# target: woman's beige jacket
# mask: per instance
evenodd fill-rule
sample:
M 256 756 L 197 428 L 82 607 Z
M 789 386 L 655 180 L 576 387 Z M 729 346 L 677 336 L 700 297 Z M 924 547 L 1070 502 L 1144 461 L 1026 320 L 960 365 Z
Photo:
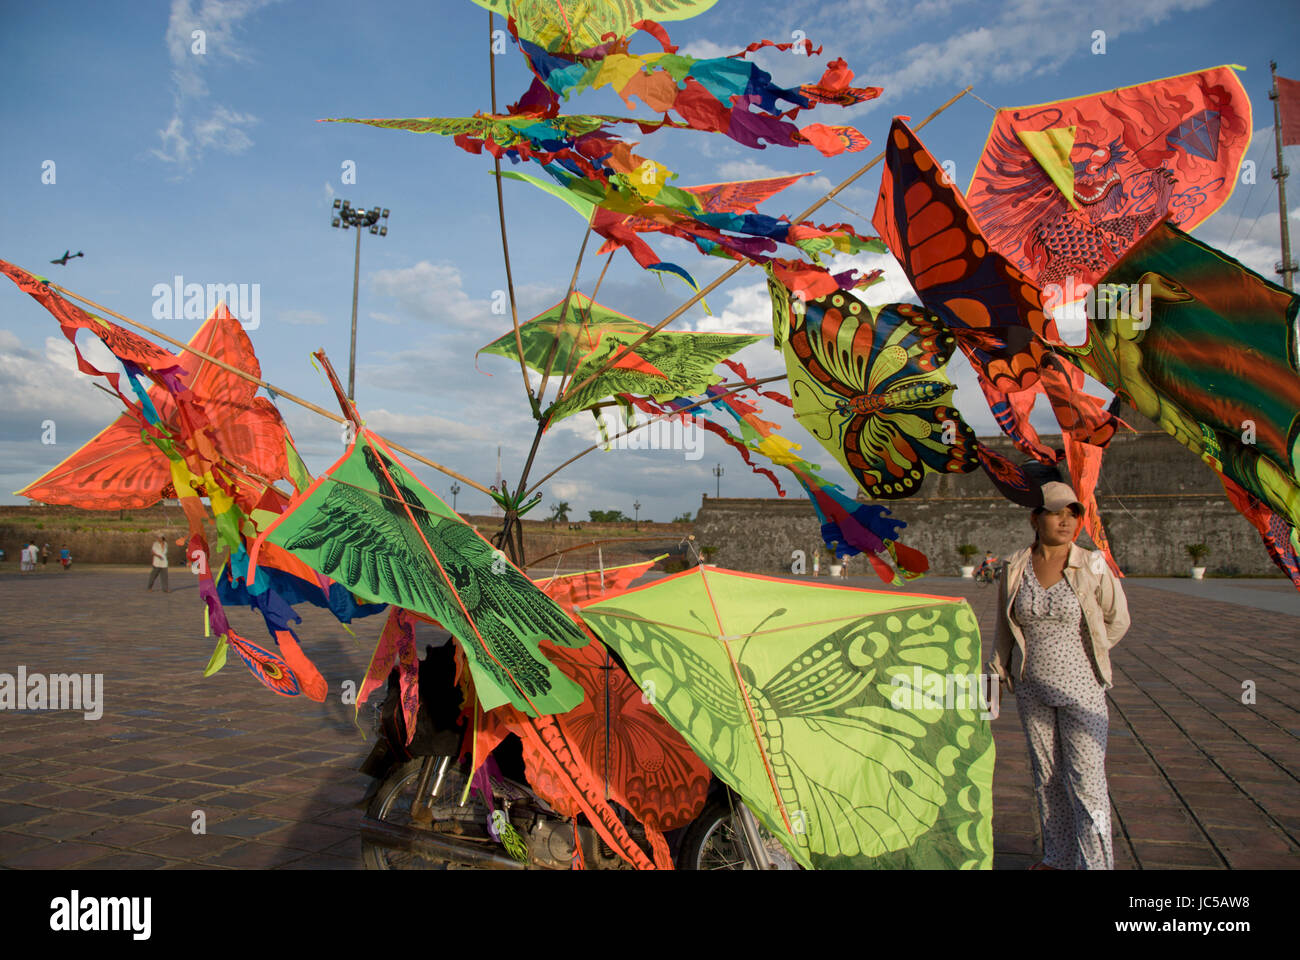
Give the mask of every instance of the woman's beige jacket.
M 1088 633 L 1094 668 L 1104 689 L 1113 687 L 1109 651 L 1129 630 L 1130 620 L 1126 597 L 1120 584 L 1099 552 L 1089 552 L 1072 543 L 1064 575 L 1079 601 Z M 1012 613 L 1013 604 L 1031 555 L 1031 548 L 1027 547 L 1012 555 L 1004 565 L 1000 581 L 993 656 L 987 668 L 1006 681 L 1012 690 L 1023 674 L 1025 658 L 1025 638 Z

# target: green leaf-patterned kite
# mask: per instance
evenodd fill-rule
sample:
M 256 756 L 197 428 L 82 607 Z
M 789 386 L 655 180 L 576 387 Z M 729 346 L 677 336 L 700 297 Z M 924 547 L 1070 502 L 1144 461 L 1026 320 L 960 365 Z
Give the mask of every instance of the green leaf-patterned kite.
M 662 401 L 702 393 L 711 385 L 722 381 L 722 377 L 713 372 L 718 363 L 744 347 L 760 340 L 761 336 L 733 333 L 685 333 L 661 332 L 642 343 L 590 383 L 573 390 L 572 384 L 582 384 L 588 375 L 639 338 L 639 334 L 605 330 L 596 345 L 579 363 L 570 380 L 570 386 L 554 405 L 550 420 L 554 422 L 591 406 L 605 397 L 624 393 L 652 397 Z
M 267 541 L 292 553 L 313 569 L 340 582 L 365 601 L 390 603 L 422 614 L 442 624 L 462 644 L 484 711 L 508 702 L 530 716 L 566 712 L 583 701 L 582 688 L 562 674 L 538 649 L 541 638 L 565 647 L 582 647 L 589 641 L 562 609 L 396 460 L 379 439 L 363 428 L 348 453 L 305 491 L 285 513 L 259 537 L 251 552 L 249 578 L 253 578 L 262 541 Z
M 976 619 L 965 600 L 788 581 L 702 566 L 582 607 L 582 618 L 620 657 L 647 697 L 719 777 L 727 782 L 803 866 L 818 868 L 990 868 L 992 860 L 991 795 L 995 748 L 979 694 L 980 637 Z
M 718 363 L 744 347 L 760 340 L 761 336 L 733 333 L 659 332 L 580 389 L 566 391 L 551 408 L 549 423 L 554 423 L 615 394 L 631 394 L 665 400 L 702 393 L 723 378 L 713 372 Z M 526 364 L 545 375 L 552 348 L 557 356 L 550 366 L 552 376 L 569 376 L 568 384 L 582 384 L 588 375 L 651 328 L 646 325 L 609 309 L 579 293 L 574 293 L 562 325 L 559 318 L 562 301 L 520 327 Z M 480 350 L 515 359 L 518 352 L 512 330 Z
M 707 11 L 717 0 L 561 0 L 473 0 L 477 5 L 503 16 L 516 18 L 519 35 L 552 51 L 576 52 L 601 44 L 605 34 L 611 33 L 623 38 L 630 34 L 634 23 L 644 19 L 660 22 L 686 19 Z
M 525 363 L 539 374 L 551 373 L 558 377 L 572 373 L 577 363 L 598 345 L 602 332 L 613 331 L 641 335 L 649 329 L 648 325 L 605 307 L 576 290 L 570 297 L 567 310 L 562 300 L 520 326 L 520 338 L 523 345 Z M 513 329 L 477 351 L 515 359 L 518 354 Z

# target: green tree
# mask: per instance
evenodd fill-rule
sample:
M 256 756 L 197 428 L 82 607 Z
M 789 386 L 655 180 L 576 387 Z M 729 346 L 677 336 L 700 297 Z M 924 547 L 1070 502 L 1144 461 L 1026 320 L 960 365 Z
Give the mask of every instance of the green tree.
M 590 510 L 589 514 L 591 522 L 608 523 L 628 522 L 631 518 L 626 517 L 621 510 Z
M 560 501 L 552 504 L 550 520 L 554 523 L 557 522 L 567 522 L 569 519 L 569 511 L 572 509 L 570 504 L 566 501 Z
M 692 515 L 690 511 L 688 511 L 674 518 L 673 523 L 688 523 L 692 522 Z

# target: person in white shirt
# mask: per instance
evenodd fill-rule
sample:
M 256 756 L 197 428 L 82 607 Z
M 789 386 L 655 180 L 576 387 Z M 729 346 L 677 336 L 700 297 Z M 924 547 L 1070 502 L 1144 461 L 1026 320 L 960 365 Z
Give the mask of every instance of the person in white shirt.
M 163 593 L 169 593 L 168 580 L 168 563 L 166 542 L 164 536 L 160 535 L 155 540 L 152 549 L 152 567 L 146 590 L 151 592 L 155 579 L 161 576 Z

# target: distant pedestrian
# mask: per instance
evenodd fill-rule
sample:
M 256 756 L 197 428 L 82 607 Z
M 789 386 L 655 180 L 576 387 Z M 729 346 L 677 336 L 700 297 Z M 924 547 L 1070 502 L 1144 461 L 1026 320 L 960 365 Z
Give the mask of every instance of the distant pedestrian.
M 168 578 L 168 568 L 167 547 L 165 537 L 159 534 L 156 538 L 152 548 L 152 567 L 146 590 L 151 592 L 155 579 L 161 576 L 163 593 L 169 593 Z
M 20 573 L 26 573 L 34 571 L 36 558 L 37 549 L 33 541 L 28 541 L 24 546 L 21 554 Z
M 41 551 L 41 562 L 43 566 L 48 566 L 50 544 L 47 541 L 44 545 Z
M 60 563 L 65 571 L 70 568 L 71 560 L 71 554 L 69 548 L 62 548 L 60 551 Z

